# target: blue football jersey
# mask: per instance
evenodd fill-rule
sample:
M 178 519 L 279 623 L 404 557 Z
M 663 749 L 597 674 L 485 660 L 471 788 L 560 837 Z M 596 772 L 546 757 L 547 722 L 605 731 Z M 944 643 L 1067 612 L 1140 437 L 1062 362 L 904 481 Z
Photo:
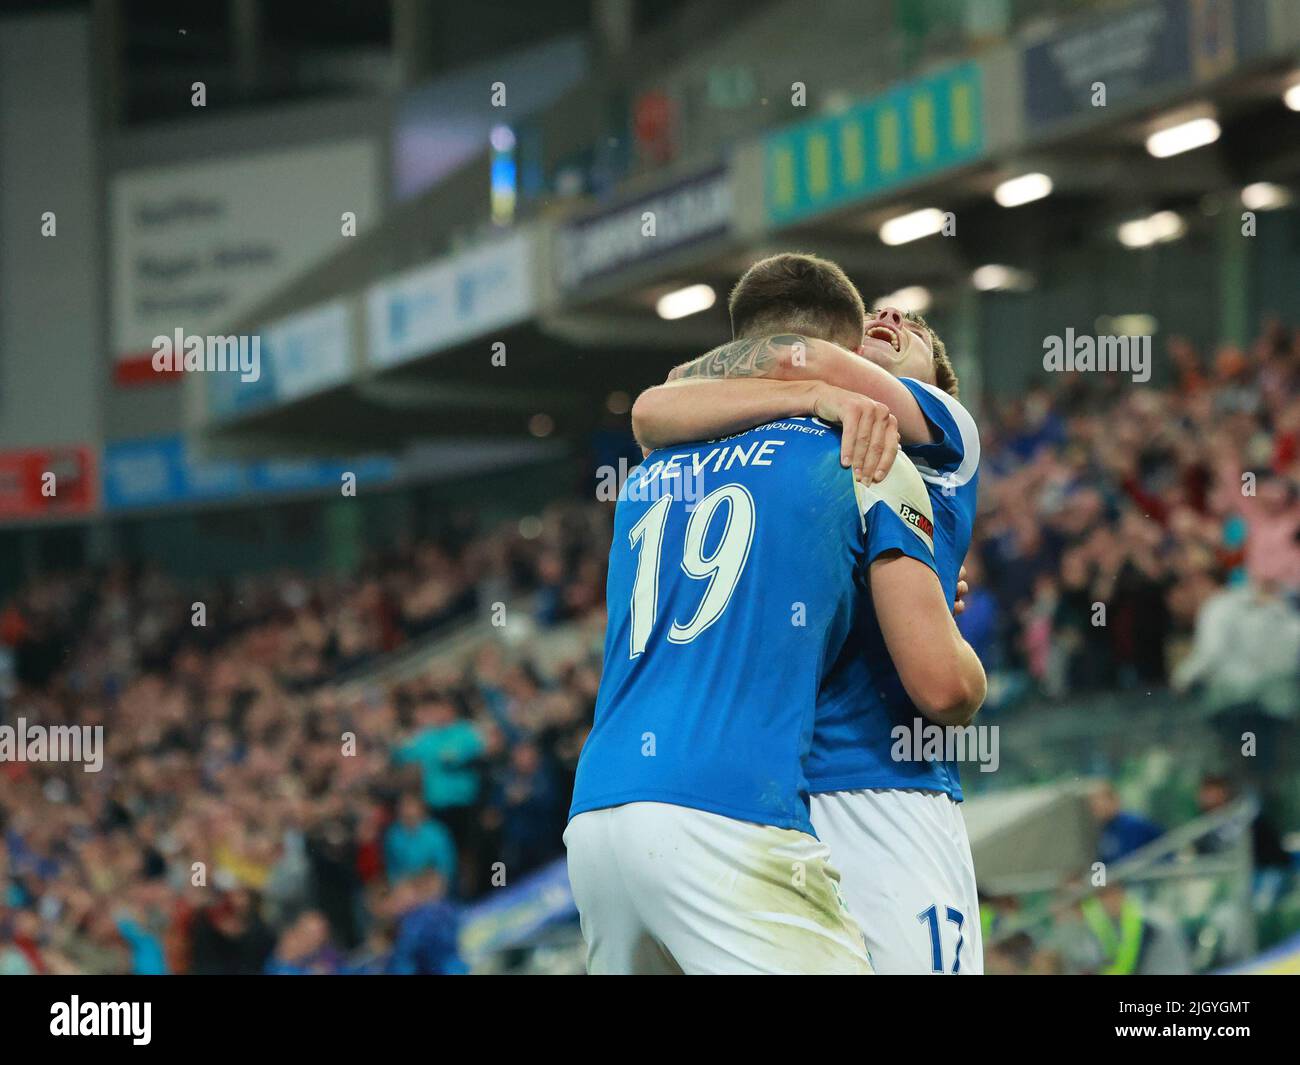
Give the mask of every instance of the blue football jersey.
M 812 793 L 864 789 L 912 789 L 943 792 L 960 802 L 962 795 L 957 764 L 941 760 L 897 761 L 890 754 L 896 742 L 891 730 L 900 725 L 911 727 L 920 714 L 906 694 L 870 608 L 857 612 L 854 628 L 820 691 L 813 743 L 805 766 Z M 903 378 L 933 429 L 934 442 L 904 449 L 925 481 L 933 515 L 934 564 L 948 602 L 954 602 L 960 568 L 969 549 L 976 510 L 980 445 L 975 421 L 959 402 L 931 384 Z
M 794 418 L 771 423 L 726 439 L 654 451 L 629 476 L 618 501 L 609 565 L 604 666 L 593 726 L 578 763 L 571 814 L 639 801 L 655 801 L 697 808 L 737 819 L 810 832 L 807 783 L 802 763 L 810 745 L 820 681 L 841 650 L 863 596 L 865 565 L 885 551 L 899 550 L 932 566 L 931 545 L 901 518 L 908 503 L 885 501 L 858 485 L 839 461 L 839 432 L 813 419 Z M 915 485 L 911 503 L 928 509 L 924 486 L 908 462 Z

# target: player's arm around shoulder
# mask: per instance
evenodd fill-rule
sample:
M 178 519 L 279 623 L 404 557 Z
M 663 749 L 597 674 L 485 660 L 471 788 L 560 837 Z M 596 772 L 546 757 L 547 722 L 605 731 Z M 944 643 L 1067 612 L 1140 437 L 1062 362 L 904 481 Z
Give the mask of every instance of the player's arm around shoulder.
M 634 435 L 643 448 L 655 449 L 692 441 L 713 439 L 742 432 L 779 418 L 805 416 L 814 414 L 815 394 L 813 383 L 766 380 L 731 380 L 691 378 L 652 387 L 641 393 L 632 407 L 632 424 Z
M 779 418 L 813 414 L 811 384 L 789 378 L 784 369 L 793 361 L 801 360 L 809 342 L 804 336 L 776 335 L 736 339 L 670 371 L 666 383 L 643 391 L 632 408 L 633 431 L 641 447 L 653 449 L 696 440 L 716 438 L 740 432 Z
M 781 418 L 811 416 L 841 427 L 841 465 L 853 468 L 856 477 L 879 481 L 889 472 L 900 443 L 897 421 L 884 404 L 820 381 L 730 380 L 701 380 L 694 384 L 671 383 L 651 388 L 639 396 L 632 410 L 633 430 L 643 449 L 665 447 L 689 441 L 713 439 L 738 433 Z
M 862 356 L 821 338 L 792 334 L 736 339 L 670 371 L 668 384 L 713 381 L 712 395 L 728 397 L 744 394 L 743 385 L 739 393 L 734 383 L 719 387 L 718 381 L 748 378 L 784 383 L 790 387 L 820 381 L 884 405 L 898 420 L 902 442 L 909 445 L 928 443 L 932 440 L 931 428 L 914 395 L 899 379 Z M 806 395 L 796 388 L 788 387 L 785 392 L 771 390 L 770 397 Z M 805 413 L 801 410 L 785 409 L 771 413 L 768 419 Z M 655 400 L 665 400 L 660 386 L 642 394 L 644 398 L 656 392 Z
M 939 725 L 965 725 L 976 715 L 987 693 L 987 678 L 977 655 L 961 635 L 934 569 L 918 557 L 923 552 L 898 549 L 874 555 L 869 567 L 869 582 L 876 616 L 890 654 L 908 696 L 924 716 Z M 870 507 L 880 508 L 879 520 L 899 521 L 933 554 L 933 513 L 930 497 L 917 470 L 906 456 L 900 456 L 884 481 L 872 486 L 857 485 L 858 493 Z

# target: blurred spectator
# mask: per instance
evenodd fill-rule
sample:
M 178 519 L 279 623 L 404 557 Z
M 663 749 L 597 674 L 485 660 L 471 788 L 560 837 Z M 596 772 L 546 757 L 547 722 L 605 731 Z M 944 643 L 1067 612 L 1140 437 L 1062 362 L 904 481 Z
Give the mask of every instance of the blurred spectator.
M 1267 583 L 1229 587 L 1208 598 L 1197 616 L 1193 648 L 1174 673 L 1174 685 L 1179 691 L 1201 686 L 1205 706 L 1212 712 L 1237 711 L 1257 719 L 1267 717 L 1290 719 L 1300 702 L 1300 690 L 1297 686 L 1297 664 L 1300 660 L 1300 612 L 1281 595 L 1276 585 Z
M 1012 931 L 1012 927 L 1023 915 L 1020 899 L 1012 895 L 989 895 L 981 892 L 980 913 L 985 972 L 990 975 L 1004 975 L 1020 973 L 1053 974 L 1060 972 L 1060 959 L 1055 952 L 1041 949 L 1027 930 Z
M 551 841 L 563 832 L 567 818 L 568 796 L 559 792 L 537 746 L 531 742 L 517 744 L 511 751 L 508 768 L 504 772 L 498 785 L 498 806 L 502 816 L 502 858 L 510 874 L 516 876 L 532 870 L 548 857 L 551 851 Z
M 400 975 L 457 975 L 466 971 L 458 949 L 459 916 L 455 908 L 444 899 L 445 886 L 438 874 L 426 874 L 406 881 L 395 888 L 389 904 L 396 920 L 396 940 L 389 965 L 389 972 Z
M 957 620 L 958 628 L 977 653 L 988 670 L 998 665 L 999 609 L 996 597 L 984 584 L 983 566 L 977 554 L 970 554 L 967 561 L 967 577 L 969 589 L 965 597 L 965 609 Z
M 1138 899 L 1137 895 L 1118 884 L 1110 883 L 1082 901 L 1079 908 L 1084 924 L 1093 937 L 1094 957 L 1084 963 L 1085 971 L 1107 975 L 1186 975 L 1192 971 L 1192 959 L 1185 937 L 1174 921 Z
M 1162 836 L 1165 830 L 1158 824 L 1137 814 L 1123 810 L 1114 787 L 1108 783 L 1102 783 L 1089 794 L 1089 806 L 1099 833 L 1097 846 L 1098 860 L 1109 865 L 1115 863 Z
M 1268 470 L 1256 475 L 1241 469 L 1239 465 L 1228 465 L 1220 476 L 1218 500 L 1224 512 L 1240 516 L 1245 525 L 1244 566 L 1249 579 L 1260 586 L 1275 587 L 1291 595 L 1300 590 L 1300 491 L 1295 483 Z
M 1229 822 L 1213 834 L 1203 838 L 1197 848 L 1202 853 L 1218 853 L 1234 847 L 1244 833 L 1249 832 L 1253 858 L 1256 868 L 1289 871 L 1291 867 L 1290 856 L 1283 846 L 1281 836 L 1269 817 L 1261 810 L 1244 822 Z M 1237 788 L 1228 778 L 1216 773 L 1203 777 L 1197 792 L 1197 806 L 1203 816 L 1223 810 L 1239 797 Z
M 131 951 L 130 971 L 134 975 L 166 975 L 169 971 L 165 958 L 162 940 L 159 935 L 134 913 L 124 909 L 116 918 L 116 928 Z
M 303 914 L 283 932 L 265 971 L 271 975 L 326 975 L 340 973 L 343 965 L 342 958 L 330 943 L 329 925 L 319 912 L 311 911 Z
M 426 815 L 423 803 L 416 795 L 403 795 L 399 805 L 398 819 L 388 828 L 384 845 L 385 865 L 390 881 L 396 882 L 410 876 L 429 871 L 436 871 L 449 883 L 454 882 L 455 866 L 455 848 L 450 833 L 441 825 Z
M 242 887 L 222 893 L 216 901 L 203 909 L 195 919 L 191 971 L 197 974 L 229 974 L 250 975 L 262 972 L 272 947 L 272 935 L 261 919 L 253 893 Z
M 455 708 L 447 698 L 432 694 L 425 697 L 415 711 L 416 730 L 409 740 L 401 744 L 394 753 L 394 762 L 399 765 L 415 764 L 420 770 L 424 799 L 429 809 L 450 823 L 463 824 L 465 812 L 479 797 L 480 774 L 475 764 L 488 748 L 482 728 L 457 717 Z

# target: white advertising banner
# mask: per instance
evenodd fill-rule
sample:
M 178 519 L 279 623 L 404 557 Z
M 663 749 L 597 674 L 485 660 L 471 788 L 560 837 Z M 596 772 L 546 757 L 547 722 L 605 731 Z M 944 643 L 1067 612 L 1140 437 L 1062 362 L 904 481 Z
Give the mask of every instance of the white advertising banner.
M 376 146 L 366 139 L 244 155 L 177 166 L 119 173 L 111 181 L 112 334 L 118 383 L 141 383 L 166 378 L 151 367 L 154 336 L 171 336 L 178 328 L 190 335 L 220 334 L 280 287 L 346 245 L 344 214 L 354 214 L 357 232 L 378 221 L 380 176 Z
M 372 287 L 367 294 L 367 329 L 370 361 L 380 366 L 391 365 L 446 348 L 494 328 L 514 324 L 527 318 L 537 307 L 533 285 L 531 233 L 522 232 L 479 248 L 441 260 Z

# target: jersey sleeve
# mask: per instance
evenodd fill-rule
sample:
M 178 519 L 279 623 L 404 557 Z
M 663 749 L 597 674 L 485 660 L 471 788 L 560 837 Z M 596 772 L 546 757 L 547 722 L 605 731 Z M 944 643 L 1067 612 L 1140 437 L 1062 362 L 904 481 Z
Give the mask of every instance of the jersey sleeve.
M 925 484 L 916 468 L 906 455 L 899 453 L 889 473 L 881 482 L 869 484 L 854 481 L 858 504 L 861 512 L 866 549 L 864 564 L 868 565 L 886 551 L 896 550 L 923 563 L 937 573 L 934 558 L 934 530 L 932 505 Z
M 900 378 L 901 382 L 911 392 L 932 429 L 935 440 L 930 444 L 907 446 L 906 452 L 922 470 L 943 475 L 945 482 L 958 486 L 970 480 L 976 473 L 980 459 L 980 444 L 977 427 L 970 413 L 954 398 L 933 385 L 912 378 Z

